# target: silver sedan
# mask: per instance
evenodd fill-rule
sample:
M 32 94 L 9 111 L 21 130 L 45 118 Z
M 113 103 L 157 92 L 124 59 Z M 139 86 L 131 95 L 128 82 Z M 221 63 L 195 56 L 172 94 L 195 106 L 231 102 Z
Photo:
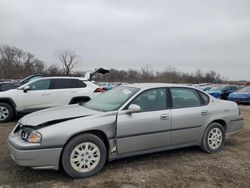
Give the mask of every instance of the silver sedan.
M 27 166 L 37 169 L 53 169 L 57 170 L 61 164 L 67 174 L 74 178 L 78 178 L 90 176 L 99 172 L 103 167 L 105 162 L 120 158 L 178 148 L 197 145 L 205 151 L 209 153 L 215 153 L 221 150 L 225 142 L 226 135 L 238 132 L 243 127 L 243 119 L 236 103 L 217 99 L 195 88 L 191 87 L 172 84 L 150 84 L 133 84 L 117 87 L 114 89 L 106 92 L 92 100 L 82 105 L 71 105 L 43 110 L 27 115 L 20 120 L 9 136 L 8 141 L 12 158 L 18 164 L 22 166 Z

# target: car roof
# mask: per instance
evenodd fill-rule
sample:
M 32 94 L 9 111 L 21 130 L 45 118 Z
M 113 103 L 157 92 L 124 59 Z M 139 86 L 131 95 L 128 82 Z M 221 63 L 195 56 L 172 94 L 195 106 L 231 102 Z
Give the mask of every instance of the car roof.
M 70 76 L 45 76 L 47 77 L 42 77 L 38 79 L 77 79 L 85 81 L 88 81 L 82 77 L 78 77 L 74 76 L 76 77 Z
M 124 86 L 134 87 L 142 89 L 147 89 L 159 87 L 182 87 L 193 88 L 197 89 L 197 88 L 183 84 L 167 83 L 134 83 L 132 84 L 127 84 Z

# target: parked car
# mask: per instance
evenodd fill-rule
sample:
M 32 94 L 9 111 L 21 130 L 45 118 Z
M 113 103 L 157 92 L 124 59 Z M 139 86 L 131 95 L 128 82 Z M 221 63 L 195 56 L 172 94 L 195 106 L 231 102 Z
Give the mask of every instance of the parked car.
M 198 88 L 202 90 L 203 88 L 209 86 L 211 84 L 207 83 L 201 83 L 199 84 L 194 84 L 191 86 Z
M 0 92 L 2 91 L 6 91 L 11 89 L 15 89 L 22 85 L 26 84 L 27 83 L 35 80 L 39 78 L 45 77 L 60 76 L 64 76 L 66 75 L 56 75 L 38 74 L 34 74 L 36 75 L 31 75 L 21 80 L 14 81 L 0 82 Z M 91 72 L 86 72 L 85 77 L 84 75 L 84 80 L 88 80 L 90 81 L 94 78 L 99 74 L 106 74 L 110 72 L 109 70 L 103 68 L 99 68 Z M 66 76 L 76 77 L 83 77 L 80 75 L 68 75 Z
M 46 77 L 35 80 L 21 86 L 16 89 L 7 90 L 7 91 L 0 92 L 0 123 L 10 121 L 16 114 L 21 113 L 28 113 L 46 108 L 59 106 L 76 103 L 85 102 L 89 100 L 99 94 L 102 90 L 95 84 L 81 77 L 67 77 Z
M 214 86 L 211 85 L 209 86 L 207 86 L 200 89 L 203 91 L 208 91 Z
M 12 89 L 15 89 L 22 85 L 34 80 L 38 79 L 39 78 L 43 77 L 43 75 L 39 75 L 41 74 L 37 75 L 32 75 L 25 78 L 21 80 L 15 81 L 1 82 L 0 85 L 0 92 L 5 91 Z
M 213 87 L 208 90 L 207 89 L 207 93 L 213 96 L 213 97 L 227 100 L 228 99 L 228 95 L 231 93 L 236 91 L 240 89 L 239 88 L 238 86 L 230 85 L 217 85 Z
M 246 86 L 248 87 L 245 87 L 236 92 L 231 93 L 228 97 L 228 100 L 234 101 L 238 103 L 243 103 L 250 104 L 250 86 Z
M 105 162 L 125 157 L 183 147 L 196 145 L 201 147 L 205 151 L 209 153 L 215 153 L 220 151 L 223 147 L 226 135 L 235 133 L 241 129 L 243 125 L 243 119 L 240 114 L 239 108 L 235 102 L 218 100 L 197 89 L 192 87 L 169 84 L 130 84 L 132 85 L 119 86 L 100 95 L 88 102 L 82 105 L 72 105 L 39 111 L 28 115 L 22 118 L 10 134 L 8 140 L 11 156 L 16 163 L 22 166 L 27 166 L 36 169 L 58 169 L 61 165 L 69 176 L 76 178 L 91 176 L 99 172 L 103 167 Z

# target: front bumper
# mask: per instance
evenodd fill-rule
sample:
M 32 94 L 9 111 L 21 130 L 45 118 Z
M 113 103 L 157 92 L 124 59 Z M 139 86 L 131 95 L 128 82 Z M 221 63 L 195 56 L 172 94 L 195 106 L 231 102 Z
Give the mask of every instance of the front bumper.
M 230 121 L 228 126 L 227 127 L 226 134 L 229 135 L 233 134 L 238 132 L 243 128 L 244 120 L 241 116 L 240 118 L 233 120 Z
M 18 149 L 15 147 L 9 142 L 8 142 L 10 153 L 12 158 L 18 165 L 23 166 L 30 167 L 34 169 L 51 169 L 58 170 L 59 168 L 60 155 L 63 148 L 38 149 L 26 150 L 22 150 Z

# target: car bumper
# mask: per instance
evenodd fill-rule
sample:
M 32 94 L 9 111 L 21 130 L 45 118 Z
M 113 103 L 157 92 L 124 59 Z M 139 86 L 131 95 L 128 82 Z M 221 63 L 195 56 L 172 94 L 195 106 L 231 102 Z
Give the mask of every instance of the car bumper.
M 244 120 L 242 117 L 234 120 L 232 120 L 230 121 L 228 126 L 227 127 L 226 134 L 229 135 L 239 132 L 243 127 L 244 121 Z
M 52 169 L 56 170 L 59 169 L 59 164 L 60 156 L 62 149 L 62 148 L 41 149 L 23 150 L 18 149 L 12 145 L 13 144 L 8 143 L 10 152 L 12 158 L 18 165 L 23 166 L 30 167 L 34 169 Z

